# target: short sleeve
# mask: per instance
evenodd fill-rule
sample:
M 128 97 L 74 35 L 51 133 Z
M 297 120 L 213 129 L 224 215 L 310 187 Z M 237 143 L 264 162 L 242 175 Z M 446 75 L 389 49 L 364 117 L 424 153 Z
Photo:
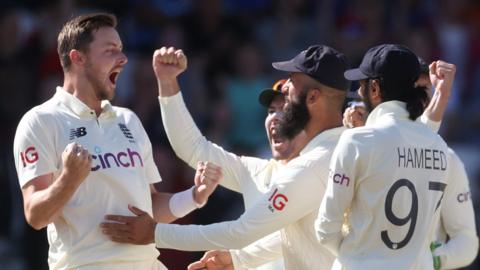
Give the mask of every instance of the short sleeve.
M 14 152 L 15 164 L 19 181 L 21 187 L 36 177 L 57 171 L 59 168 L 59 163 L 60 159 L 57 155 L 54 142 L 56 128 L 54 124 L 48 119 L 48 115 L 42 115 L 34 111 L 30 111 L 21 120 L 17 128 L 14 141 Z

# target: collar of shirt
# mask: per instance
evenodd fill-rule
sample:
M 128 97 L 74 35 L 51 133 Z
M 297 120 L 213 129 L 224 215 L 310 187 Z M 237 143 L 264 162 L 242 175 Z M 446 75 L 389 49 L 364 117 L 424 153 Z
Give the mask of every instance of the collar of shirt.
M 95 117 L 95 111 L 90 108 L 84 103 L 80 100 L 71 94 L 66 91 L 61 87 L 57 85 L 55 97 L 57 99 L 73 112 L 77 115 L 81 117 L 91 117 L 93 114 Z M 108 100 L 103 100 L 101 104 L 102 112 L 103 117 L 114 117 L 115 113 L 111 104 Z
M 320 133 L 311 140 L 309 142 L 302 150 L 299 155 L 304 155 L 312 150 L 316 147 L 322 144 L 322 142 L 329 142 L 332 140 L 338 140 L 341 134 L 346 128 L 342 126 L 336 128 L 328 129 Z
M 406 108 L 406 103 L 399 101 L 387 101 L 389 102 L 384 102 L 378 105 L 375 109 L 371 111 L 367 119 L 365 126 L 370 126 L 375 124 L 381 121 L 385 117 L 408 120 L 409 114 Z

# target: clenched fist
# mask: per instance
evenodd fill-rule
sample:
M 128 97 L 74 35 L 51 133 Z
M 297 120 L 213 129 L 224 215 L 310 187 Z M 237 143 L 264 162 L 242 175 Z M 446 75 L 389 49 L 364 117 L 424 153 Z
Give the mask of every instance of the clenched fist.
M 187 59 L 182 50 L 177 49 L 173 47 L 166 48 L 166 46 L 154 51 L 153 58 L 153 68 L 158 81 L 170 81 L 175 80 L 177 76 L 187 69 Z
M 72 179 L 76 181 L 83 181 L 87 177 L 90 172 L 92 158 L 88 151 L 79 144 L 74 142 L 67 145 L 62 155 L 63 171 L 65 175 L 68 175 L 68 179 Z
M 343 125 L 348 128 L 352 128 L 357 127 L 364 126 L 366 121 L 366 118 L 368 114 L 366 111 L 365 107 L 357 105 L 356 106 L 352 106 L 347 108 L 344 113 L 343 116 Z
M 456 65 L 440 60 L 431 63 L 429 67 L 430 79 L 432 83 L 436 90 L 447 97 L 449 97 L 452 88 L 456 70 Z
M 213 192 L 218 185 L 223 176 L 222 172 L 222 168 L 210 162 L 199 162 L 197 165 L 197 169 L 194 181 L 195 182 L 194 197 L 195 202 L 200 205 L 204 205 L 207 201 L 209 197 Z

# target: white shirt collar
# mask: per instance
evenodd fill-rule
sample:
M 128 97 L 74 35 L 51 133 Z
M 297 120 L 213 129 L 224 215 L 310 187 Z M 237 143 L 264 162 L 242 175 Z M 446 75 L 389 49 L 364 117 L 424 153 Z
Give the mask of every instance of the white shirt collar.
M 324 142 L 329 142 L 333 140 L 338 140 L 341 134 L 345 129 L 346 128 L 342 126 L 340 127 L 325 130 L 317 135 L 312 139 L 309 142 L 305 147 L 301 150 L 300 155 L 304 155 L 323 143 Z
M 95 111 L 90 108 L 84 103 L 80 100 L 71 94 L 66 91 L 61 87 L 57 86 L 55 95 L 54 97 L 64 104 L 68 108 L 77 115 L 81 117 L 87 117 L 96 116 Z M 111 117 L 115 115 L 112 104 L 107 100 L 103 100 L 101 104 L 102 111 L 102 115 L 104 115 L 107 117 Z
M 405 119 L 405 120 L 409 118 L 409 114 L 406 108 L 406 103 L 399 101 L 388 101 L 380 104 L 373 110 L 370 113 L 367 119 L 365 126 L 370 126 L 381 121 L 382 118 L 387 117 L 401 119 Z

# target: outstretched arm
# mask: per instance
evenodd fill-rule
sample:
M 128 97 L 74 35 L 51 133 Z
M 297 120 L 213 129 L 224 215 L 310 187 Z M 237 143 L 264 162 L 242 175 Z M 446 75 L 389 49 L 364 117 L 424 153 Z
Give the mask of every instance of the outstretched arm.
M 202 226 L 196 225 L 157 224 L 155 230 L 155 242 L 158 248 L 168 248 L 193 251 L 198 250 L 223 249 L 237 249 L 242 248 L 255 241 L 292 223 L 316 210 L 319 204 L 323 187 L 318 179 L 319 175 L 313 170 L 304 166 L 296 166 L 283 171 L 271 191 L 260 198 L 253 207 L 249 208 L 239 219 L 231 221 Z M 122 228 L 117 224 L 110 224 L 105 233 L 109 235 L 123 234 L 127 240 L 131 236 L 128 228 Z

